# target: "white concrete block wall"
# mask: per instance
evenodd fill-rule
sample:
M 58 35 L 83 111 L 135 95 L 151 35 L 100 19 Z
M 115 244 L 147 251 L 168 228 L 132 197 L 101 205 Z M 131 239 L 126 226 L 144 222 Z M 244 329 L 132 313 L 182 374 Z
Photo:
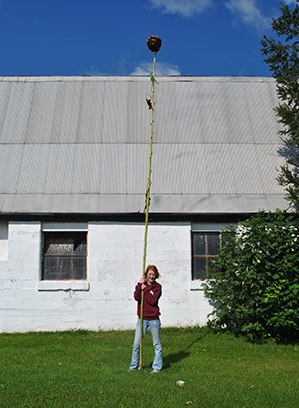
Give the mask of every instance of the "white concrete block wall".
M 142 272 L 144 225 L 135 223 L 112 223 L 90 222 L 88 226 L 88 277 L 86 285 L 78 290 L 66 288 L 62 285 L 55 287 L 56 283 L 43 287 L 44 282 L 40 282 L 41 270 L 41 244 L 42 228 L 40 222 L 10 222 L 9 226 L 8 243 L 8 260 L 0 260 L 0 332 L 46 331 L 78 329 L 101 330 L 134 329 L 136 321 L 136 303 L 133 298 L 134 287 Z M 149 226 L 148 237 L 147 262 L 157 265 L 161 275 L 159 282 L 163 285 L 163 294 L 160 302 L 162 326 L 186 326 L 204 324 L 211 309 L 202 291 L 191 290 L 191 245 L 190 224 L 160 223 Z
M 8 260 L 0 260 L 0 332 L 22 332 L 36 329 L 34 322 L 39 313 L 38 306 L 38 298 L 37 285 L 39 278 L 40 265 L 39 261 L 40 255 L 41 237 L 40 230 L 41 226 L 39 222 L 21 223 L 23 222 L 10 222 L 8 228 Z

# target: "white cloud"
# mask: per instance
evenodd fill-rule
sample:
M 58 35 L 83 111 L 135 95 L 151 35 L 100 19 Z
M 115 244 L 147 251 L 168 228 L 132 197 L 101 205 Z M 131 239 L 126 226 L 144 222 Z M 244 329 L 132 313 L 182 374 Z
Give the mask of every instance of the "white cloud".
M 258 8 L 256 0 L 228 0 L 225 4 L 227 8 L 237 15 L 244 23 L 248 25 L 253 26 L 258 29 L 263 29 L 269 26 L 271 22 L 271 18 L 264 16 L 259 8 Z
M 248 26 L 251 26 L 259 30 L 267 28 L 271 25 L 272 18 L 263 14 L 262 7 L 259 2 L 259 0 L 218 0 L 218 5 L 216 0 L 148 0 L 154 8 L 158 9 L 162 12 L 170 14 L 177 14 L 184 17 L 188 17 L 205 12 L 208 9 L 214 6 L 219 8 L 219 2 L 226 7 L 239 19 Z M 285 3 L 291 4 L 295 4 L 297 0 L 284 0 Z
M 178 66 L 165 63 L 161 62 L 157 62 L 155 68 L 157 76 L 172 76 L 181 75 Z M 135 68 L 131 75 L 139 75 L 137 76 L 149 75 L 150 72 L 152 72 L 152 64 L 150 63 L 141 63 L 140 65 Z
M 213 5 L 214 0 L 150 0 L 150 2 L 155 8 L 162 9 L 163 12 L 171 14 L 179 14 L 185 17 L 190 17 L 195 14 L 199 14 L 201 13 Z
M 108 74 L 101 71 L 94 66 L 90 66 L 90 67 L 85 69 L 83 73 L 83 75 L 92 76 L 104 76 Z

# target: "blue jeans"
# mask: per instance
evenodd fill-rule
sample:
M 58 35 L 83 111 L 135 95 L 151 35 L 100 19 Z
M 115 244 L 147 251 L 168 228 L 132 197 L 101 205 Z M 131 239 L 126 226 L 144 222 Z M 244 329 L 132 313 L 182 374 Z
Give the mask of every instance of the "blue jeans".
M 144 338 L 147 328 L 149 328 L 152 336 L 152 339 L 155 352 L 154 362 L 153 360 L 152 368 L 155 372 L 159 372 L 162 368 L 162 347 L 160 339 L 160 320 L 143 320 L 143 332 L 142 334 Z M 138 318 L 135 332 L 135 336 L 134 340 L 132 358 L 130 368 L 131 370 L 136 369 L 139 365 L 139 360 L 140 338 L 140 319 Z

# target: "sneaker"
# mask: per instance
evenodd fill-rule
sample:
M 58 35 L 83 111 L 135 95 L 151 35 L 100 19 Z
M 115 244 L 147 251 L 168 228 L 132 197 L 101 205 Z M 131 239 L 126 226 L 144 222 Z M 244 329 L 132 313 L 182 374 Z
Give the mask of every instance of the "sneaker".
M 157 374 L 161 371 L 157 371 L 153 370 L 152 369 L 151 374 Z

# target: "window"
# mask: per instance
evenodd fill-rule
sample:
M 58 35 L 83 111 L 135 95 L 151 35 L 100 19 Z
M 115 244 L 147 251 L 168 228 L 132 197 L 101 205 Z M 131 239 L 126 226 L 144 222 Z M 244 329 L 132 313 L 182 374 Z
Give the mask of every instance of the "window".
M 192 280 L 196 280 L 198 279 L 202 280 L 209 279 L 213 278 L 211 271 L 211 260 L 216 258 L 218 255 L 220 247 L 220 231 L 214 231 L 212 232 L 192 232 Z
M 43 232 L 42 267 L 42 280 L 86 280 L 87 239 L 87 233 L 84 231 L 61 231 L 57 232 Z
M 0 260 L 7 260 L 8 258 L 8 222 L 0 222 Z

